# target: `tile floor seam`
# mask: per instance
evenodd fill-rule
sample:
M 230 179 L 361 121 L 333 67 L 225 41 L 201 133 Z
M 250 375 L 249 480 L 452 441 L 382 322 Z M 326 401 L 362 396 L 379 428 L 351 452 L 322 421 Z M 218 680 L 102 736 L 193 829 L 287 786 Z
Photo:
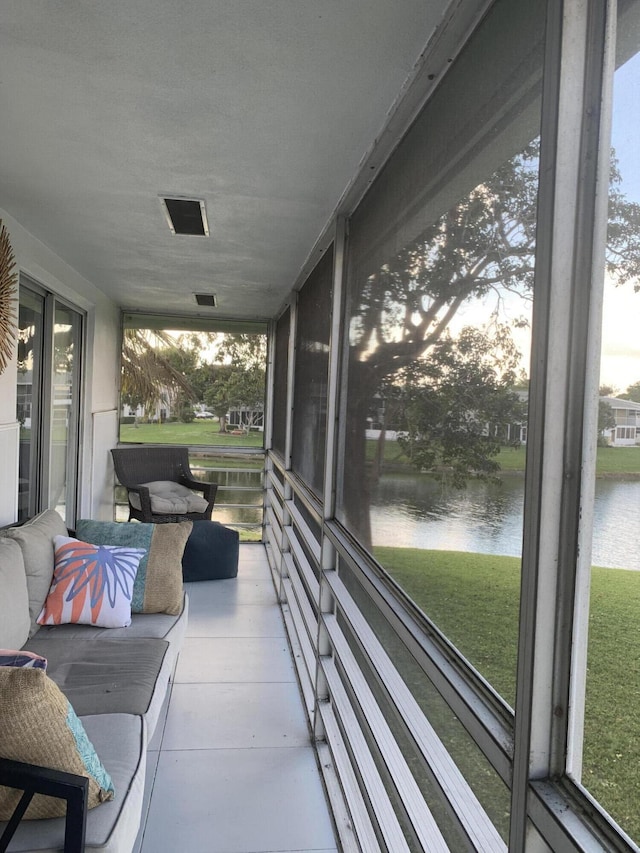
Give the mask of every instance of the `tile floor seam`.
M 194 746 L 196 747 L 164 748 L 157 753 L 160 755 L 174 753 L 205 752 L 217 753 L 226 752 L 252 752 L 282 750 L 300 750 L 311 751 L 315 756 L 315 750 L 312 744 L 307 744 L 276 745 L 258 746 L 212 747 Z
M 214 680 L 210 681 L 206 680 L 188 681 L 180 681 L 176 682 L 176 685 L 192 685 L 194 684 L 201 685 L 210 684 L 208 685 L 219 684 L 245 684 L 249 685 L 254 684 L 288 684 L 297 683 L 297 679 L 295 677 L 288 679 L 284 679 L 254 680 Z
M 287 639 L 281 634 L 199 634 L 187 634 L 185 640 L 282 640 Z

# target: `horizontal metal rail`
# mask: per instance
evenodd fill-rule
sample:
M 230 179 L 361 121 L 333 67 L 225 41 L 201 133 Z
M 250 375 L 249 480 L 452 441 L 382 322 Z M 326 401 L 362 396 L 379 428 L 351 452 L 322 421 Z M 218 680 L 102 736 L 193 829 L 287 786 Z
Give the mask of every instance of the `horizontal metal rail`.
M 314 536 L 312 531 L 293 501 L 293 499 L 287 502 L 287 508 L 295 524 L 296 529 L 300 531 L 304 543 L 316 561 L 317 565 L 320 565 L 321 557 L 321 548 L 320 544 Z
M 343 616 L 350 625 L 362 651 L 367 657 L 376 673 L 380 684 L 387 693 L 430 770 L 433 779 L 440 789 L 461 829 L 471 842 L 474 850 L 495 853 L 506 850 L 506 846 L 472 789 L 456 765 L 439 737 L 379 641 L 370 625 L 363 616 L 336 572 L 325 572 L 325 578 L 331 589 Z M 332 624 L 327 620 L 328 627 Z
M 353 756 L 348 749 L 331 703 L 322 701 L 318 707 L 323 726 L 327 734 L 327 745 L 331 754 L 333 768 L 335 768 L 335 778 L 339 781 L 345 805 L 349 812 L 351 822 L 357 841 L 357 850 L 361 853 L 380 853 L 381 847 L 354 768 Z
M 360 710 L 370 730 L 400 797 L 416 836 L 425 849 L 433 853 L 448 853 L 449 849 L 428 806 L 386 721 L 382 712 L 339 627 L 335 616 L 330 615 L 323 617 L 335 652 L 345 673 L 350 692 L 360 706 Z M 334 691 L 336 672 L 335 663 L 321 658 L 330 688 Z
M 287 527 L 287 533 L 291 551 L 296 560 L 297 570 L 302 577 L 312 600 L 317 601 L 319 596 L 319 583 L 310 566 L 300 543 L 290 527 Z
M 373 571 L 366 556 L 353 549 L 348 538 L 336 523 L 326 524 L 325 530 L 341 557 L 354 572 L 376 605 L 472 738 L 477 744 L 505 784 L 510 784 L 513 749 L 513 712 L 486 681 L 465 661 L 453 646 L 399 590 L 399 598 L 392 592 L 393 582 L 387 577 L 383 580 Z

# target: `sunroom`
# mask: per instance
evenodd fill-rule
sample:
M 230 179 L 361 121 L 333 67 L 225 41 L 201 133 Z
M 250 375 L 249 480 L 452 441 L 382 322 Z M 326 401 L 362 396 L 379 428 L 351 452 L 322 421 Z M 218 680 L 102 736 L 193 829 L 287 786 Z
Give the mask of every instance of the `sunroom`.
M 259 554 L 279 604 L 335 849 L 350 851 L 639 851 L 640 838 L 640 644 L 637 627 L 640 598 L 640 447 L 600 447 L 599 397 L 620 398 L 640 380 L 640 184 L 636 140 L 640 124 L 640 3 L 635 0 L 408 0 L 402 3 L 319 0 L 197 0 L 184 6 L 147 0 L 88 5 L 9 0 L 2 5 L 0 36 L 2 258 L 0 262 L 0 394 L 1 526 L 56 507 L 70 529 L 78 518 L 116 519 L 116 492 L 110 450 L 122 442 L 121 353 L 127 328 L 258 333 L 267 336 L 266 391 L 249 456 L 261 466 L 258 541 L 241 546 L 248 566 Z M 222 469 L 227 450 L 190 442 L 192 455 L 215 454 Z M 527 397 L 526 446 L 507 439 L 523 421 L 522 398 Z M 39 345 L 37 357 L 15 331 L 17 319 Z M 265 790 L 281 783 L 276 768 Z

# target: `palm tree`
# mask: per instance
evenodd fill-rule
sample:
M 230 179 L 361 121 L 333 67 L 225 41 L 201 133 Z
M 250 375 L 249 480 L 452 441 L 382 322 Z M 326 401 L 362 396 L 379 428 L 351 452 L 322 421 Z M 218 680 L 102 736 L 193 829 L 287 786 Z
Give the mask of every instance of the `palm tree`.
M 124 330 L 122 353 L 122 380 L 121 389 L 123 401 L 135 408 L 139 405 L 146 409 L 153 407 L 159 401 L 169 402 L 169 398 L 173 393 L 180 392 L 189 399 L 195 401 L 196 395 L 191 384 L 184 375 L 173 366 L 162 353 L 178 349 L 176 342 L 166 331 L 137 328 Z

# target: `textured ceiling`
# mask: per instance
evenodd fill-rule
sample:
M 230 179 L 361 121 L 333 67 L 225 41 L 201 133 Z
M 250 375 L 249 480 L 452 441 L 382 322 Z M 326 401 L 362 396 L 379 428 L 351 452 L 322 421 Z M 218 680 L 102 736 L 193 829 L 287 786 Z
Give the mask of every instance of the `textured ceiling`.
M 270 317 L 277 311 L 346 187 L 382 126 L 389 110 L 443 14 L 444 0 L 189 0 L 184 4 L 159 0 L 110 0 L 104 3 L 75 0 L 3 0 L 0 16 L 0 206 L 125 309 L 200 314 L 193 292 L 217 292 L 219 316 Z M 159 199 L 161 194 L 205 198 L 211 237 L 175 236 L 169 231 Z

